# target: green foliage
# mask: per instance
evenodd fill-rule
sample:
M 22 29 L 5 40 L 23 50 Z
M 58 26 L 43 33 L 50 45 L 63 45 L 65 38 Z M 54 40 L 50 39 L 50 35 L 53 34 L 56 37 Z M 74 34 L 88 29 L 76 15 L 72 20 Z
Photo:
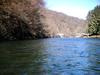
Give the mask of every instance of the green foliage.
M 87 30 L 90 35 L 99 35 L 100 33 L 100 6 L 96 6 L 92 11 L 90 11 L 87 17 L 88 25 L 88 30 Z

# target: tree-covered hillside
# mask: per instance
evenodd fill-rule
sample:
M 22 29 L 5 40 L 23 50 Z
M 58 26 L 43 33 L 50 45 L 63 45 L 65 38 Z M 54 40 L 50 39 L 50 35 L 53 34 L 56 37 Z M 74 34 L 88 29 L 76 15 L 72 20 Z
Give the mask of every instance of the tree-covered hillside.
M 41 14 L 42 12 L 42 16 L 43 14 L 45 18 L 42 19 L 42 21 L 44 24 L 42 25 L 46 25 L 44 27 L 47 31 L 51 37 L 54 36 L 56 36 L 58 34 L 63 34 L 67 37 L 71 37 L 82 36 L 82 32 L 83 33 L 86 31 L 87 25 L 85 20 L 77 18 L 77 17 L 68 16 L 68 15 L 58 12 L 47 9 L 42 9 Z
M 85 20 L 79 19 L 78 18 L 69 16 L 62 13 L 61 13 L 46 9 L 44 3 L 44 1 L 42 0 L 0 0 L 0 40 L 17 40 L 30 39 L 34 39 L 50 37 L 55 36 L 59 33 L 61 33 L 65 35 L 67 37 L 73 37 L 77 36 L 77 33 L 79 33 L 79 34 L 85 31 L 86 27 L 86 25 Z
M 40 18 L 40 13 L 39 11 L 41 7 L 44 7 L 44 3 L 43 0 L 0 0 L 0 40 L 8 40 L 23 39 L 41 38 L 46 37 L 45 34 L 45 30 L 43 28 Z

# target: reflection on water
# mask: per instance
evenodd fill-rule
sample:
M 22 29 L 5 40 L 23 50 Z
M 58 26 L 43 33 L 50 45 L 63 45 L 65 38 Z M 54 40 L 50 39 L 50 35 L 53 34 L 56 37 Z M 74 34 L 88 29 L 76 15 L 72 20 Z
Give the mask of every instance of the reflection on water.
M 75 38 L 68 39 L 70 38 L 62 39 L 58 39 L 54 38 L 56 39 L 52 39 L 36 40 L 19 41 L 5 42 L 1 42 L 0 45 L 0 75 L 100 75 L 100 39 L 84 39 L 80 38 L 74 39 Z

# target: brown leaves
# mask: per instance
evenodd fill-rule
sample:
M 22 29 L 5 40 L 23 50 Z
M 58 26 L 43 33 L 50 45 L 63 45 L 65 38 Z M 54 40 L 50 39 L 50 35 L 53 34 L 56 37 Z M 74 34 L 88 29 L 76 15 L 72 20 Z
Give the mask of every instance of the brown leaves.
M 2 21 L 0 25 L 1 28 L 0 29 L 1 30 L 3 31 L 1 31 L 0 32 L 0 36 L 2 36 L 4 38 L 9 39 L 10 37 L 18 39 L 34 38 L 40 38 L 45 36 L 44 33 L 43 26 L 41 22 L 40 17 L 41 17 L 39 12 L 37 12 L 41 9 L 39 8 L 42 7 L 44 5 L 43 0 L 0 0 L 0 9 L 1 13 L 3 10 L 4 12 L 0 14 L 1 19 L 0 20 L 1 21 Z M 4 34 L 1 34 L 4 30 L 6 32 L 3 32 L 7 34 L 2 35 Z M 8 37 L 5 36 L 8 35 L 10 36 Z M 4 15 L 5 17 L 2 16 Z M 5 13 L 6 11 L 6 15 Z M 3 30 L 2 29 L 3 27 Z

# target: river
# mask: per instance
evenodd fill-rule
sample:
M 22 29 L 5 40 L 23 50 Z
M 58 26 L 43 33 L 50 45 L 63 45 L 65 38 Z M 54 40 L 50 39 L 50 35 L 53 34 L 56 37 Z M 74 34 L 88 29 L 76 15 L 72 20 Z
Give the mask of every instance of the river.
M 0 75 L 100 75 L 100 39 L 92 38 L 62 38 L 64 39 L 58 38 L 50 38 L 50 39 L 32 40 L 14 41 L 0 42 Z

